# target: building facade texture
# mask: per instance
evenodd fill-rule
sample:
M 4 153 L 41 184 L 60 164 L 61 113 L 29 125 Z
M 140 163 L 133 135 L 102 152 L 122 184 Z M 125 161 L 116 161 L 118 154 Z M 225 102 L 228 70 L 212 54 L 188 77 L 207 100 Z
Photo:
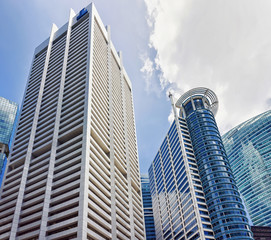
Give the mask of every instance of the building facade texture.
M 214 239 L 218 240 L 227 239 L 252 239 L 252 235 L 250 231 L 243 205 L 236 186 L 232 172 L 227 159 L 220 135 L 214 117 L 217 111 L 218 103 L 216 96 L 211 90 L 204 88 L 197 88 L 191 90 L 182 96 L 177 102 L 175 107 L 172 101 L 175 118 L 149 170 L 150 184 L 153 202 L 153 207 L 157 239 L 180 239 L 184 240 L 207 239 Z M 180 113 L 178 115 L 176 107 L 180 109 Z
M 265 226 L 251 226 L 251 232 L 252 230 L 254 240 L 271 240 L 271 227 Z
M 223 135 L 222 139 L 238 186 L 240 192 L 242 196 L 251 219 L 254 225 L 263 226 L 271 226 L 271 111 L 267 111 L 239 125 Z
M 144 216 L 145 224 L 146 240 L 156 240 L 155 227 L 153 214 L 152 201 L 150 189 L 150 186 L 148 174 L 141 174 L 141 178 L 142 196 L 143 200 Z
M 99 239 L 145 239 L 143 211 L 140 180 L 131 83 L 123 66 L 121 54 L 117 54 L 110 38 L 110 29 L 104 27 L 94 5 L 91 4 L 76 14 L 71 10 L 68 23 L 59 29 L 53 25 L 50 37 L 36 48 L 24 97 L 12 151 L 8 162 L 0 199 L 0 239 Z
M 2 97 L 0 97 L 0 188 L 1 186 L 3 177 L 6 163 L 10 148 L 12 137 L 13 130 L 16 123 L 16 118 L 18 111 L 18 105 L 15 103 Z

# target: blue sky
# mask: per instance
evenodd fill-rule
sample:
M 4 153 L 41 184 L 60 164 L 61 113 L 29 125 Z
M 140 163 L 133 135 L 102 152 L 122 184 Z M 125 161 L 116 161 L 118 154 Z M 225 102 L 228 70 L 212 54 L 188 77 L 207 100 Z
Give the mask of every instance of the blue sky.
M 171 116 L 171 106 L 167 96 L 169 90 L 173 92 L 176 100 L 183 93 L 191 88 L 201 86 L 211 88 L 218 96 L 220 103 L 217 119 L 220 130 L 224 132 L 250 117 L 269 109 L 271 105 L 271 1 L 267 0 L 258 1 L 252 0 L 207 0 L 203 1 L 191 0 L 135 0 L 131 1 L 123 0 L 94 0 L 95 5 L 105 25 L 111 25 L 112 40 L 117 50 L 122 50 L 124 65 L 133 85 L 135 111 L 139 156 L 141 172 L 146 172 L 158 149 L 169 127 Z M 55 1 L 48 0 L 0 1 L 0 29 L 1 33 L 0 44 L 0 96 L 21 104 L 34 50 L 43 41 L 48 37 L 53 22 L 59 27 L 67 22 L 70 7 L 77 12 L 91 2 L 83 0 L 61 0 Z

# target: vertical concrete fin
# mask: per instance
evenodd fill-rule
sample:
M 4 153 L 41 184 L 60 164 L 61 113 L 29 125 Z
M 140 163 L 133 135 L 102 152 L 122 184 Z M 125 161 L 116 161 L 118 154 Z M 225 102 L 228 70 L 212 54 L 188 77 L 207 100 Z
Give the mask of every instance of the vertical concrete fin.
M 113 111 L 113 93 L 112 95 L 113 89 L 112 69 L 111 48 L 111 31 L 110 26 L 106 26 L 108 40 L 107 51 L 108 72 L 109 88 L 109 113 L 110 141 L 110 166 L 111 188 L 111 227 L 112 239 L 117 239 L 116 218 L 116 208 L 115 177 L 115 164 L 114 160 L 115 156 L 114 151 L 114 123 L 113 118 L 114 120 Z
M 88 196 L 89 188 L 88 190 L 89 178 L 89 151 L 90 147 L 91 127 L 91 115 L 92 93 L 92 86 L 93 78 L 92 74 L 93 70 L 93 53 L 94 31 L 94 7 L 92 3 L 86 7 L 89 13 L 88 37 L 87 58 L 86 76 L 85 91 L 84 119 L 83 122 L 82 157 L 80 184 L 79 207 L 78 218 L 78 232 L 77 239 L 83 240 L 87 239 L 88 230 Z
M 52 27 L 46 55 L 43 72 L 40 85 L 39 93 L 36 106 L 36 110 L 33 119 L 33 124 L 30 135 L 28 147 L 26 154 L 25 160 L 25 164 L 23 169 L 22 176 L 19 189 L 18 194 L 14 215 L 12 223 L 10 235 L 10 239 L 14 239 L 16 238 L 16 234 L 18 230 L 18 227 L 20 216 L 23 200 L 26 184 L 29 168 L 34 142 L 35 134 L 37 126 L 38 120 L 41 104 L 44 88 L 46 76 L 47 75 L 48 65 L 51 52 L 52 45 L 55 33 L 58 29 L 56 25 L 54 24 L 53 23 Z
M 58 102 L 56 112 L 55 124 L 54 128 L 50 158 L 48 169 L 48 180 L 47 180 L 45 192 L 44 197 L 44 202 L 42 215 L 40 228 L 39 239 L 41 240 L 46 238 L 46 234 L 48 223 L 48 216 L 49 212 L 51 195 L 53 183 L 53 176 L 55 161 L 57 145 L 57 141 L 59 129 L 61 112 L 61 108 L 62 104 L 64 87 L 65 80 L 65 76 L 67 65 L 68 54 L 69 46 L 71 31 L 72 19 L 75 15 L 74 11 L 71 9 L 70 11 L 68 24 L 67 31 L 65 47 L 63 60 L 63 64 L 61 76 L 59 92 L 58 97 Z

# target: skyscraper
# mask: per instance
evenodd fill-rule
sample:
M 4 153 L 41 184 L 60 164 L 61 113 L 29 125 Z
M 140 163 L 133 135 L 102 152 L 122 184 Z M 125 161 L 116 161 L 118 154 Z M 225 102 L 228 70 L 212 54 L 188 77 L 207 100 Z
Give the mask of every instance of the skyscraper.
M 0 239 L 133 239 L 144 239 L 144 224 L 137 148 L 131 83 L 123 66 L 121 54 L 118 55 L 110 39 L 110 29 L 104 27 L 94 5 L 91 4 L 76 14 L 71 10 L 68 23 L 59 29 L 53 25 L 50 37 L 35 49 L 32 66 L 26 88 L 12 152 L 8 164 L 0 199 Z
M 14 128 L 16 117 L 18 110 L 18 105 L 15 103 L 2 97 L 0 97 L 0 187 L 1 189 L 2 179 L 4 174 L 7 157 L 9 153 L 11 143 L 12 133 Z
M 248 120 L 232 129 L 222 136 L 222 139 L 239 189 L 242 195 L 249 214 L 254 225 L 263 226 L 271 226 L 271 133 L 271 112 L 270 110 Z
M 156 240 L 155 228 L 154 221 L 152 204 L 152 200 L 150 190 L 150 186 L 149 179 L 147 174 L 141 174 L 141 178 L 142 196 L 143 200 L 144 216 L 145 224 L 146 240 Z
M 218 105 L 218 101 L 216 96 L 210 89 L 202 88 L 195 88 L 181 96 L 175 106 L 171 95 L 172 104 L 175 118 L 149 170 L 150 184 L 153 202 L 153 207 L 157 239 L 186 239 L 190 240 L 201 239 L 214 239 L 218 240 L 227 239 L 252 239 L 243 205 L 234 180 L 214 117 L 217 111 Z M 178 116 L 176 107 L 180 110 Z

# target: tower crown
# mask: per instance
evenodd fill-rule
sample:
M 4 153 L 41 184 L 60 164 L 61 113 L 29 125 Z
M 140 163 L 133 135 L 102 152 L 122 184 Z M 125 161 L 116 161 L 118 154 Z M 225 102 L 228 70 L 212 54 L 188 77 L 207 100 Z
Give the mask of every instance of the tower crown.
M 180 110 L 180 114 L 181 116 L 183 112 L 187 116 L 194 110 L 199 109 L 203 109 L 203 108 L 211 110 L 215 116 L 217 112 L 218 108 L 218 100 L 216 94 L 211 90 L 207 88 L 203 87 L 197 87 L 199 88 L 194 88 L 183 94 L 178 100 L 175 105 L 176 107 L 182 109 Z

